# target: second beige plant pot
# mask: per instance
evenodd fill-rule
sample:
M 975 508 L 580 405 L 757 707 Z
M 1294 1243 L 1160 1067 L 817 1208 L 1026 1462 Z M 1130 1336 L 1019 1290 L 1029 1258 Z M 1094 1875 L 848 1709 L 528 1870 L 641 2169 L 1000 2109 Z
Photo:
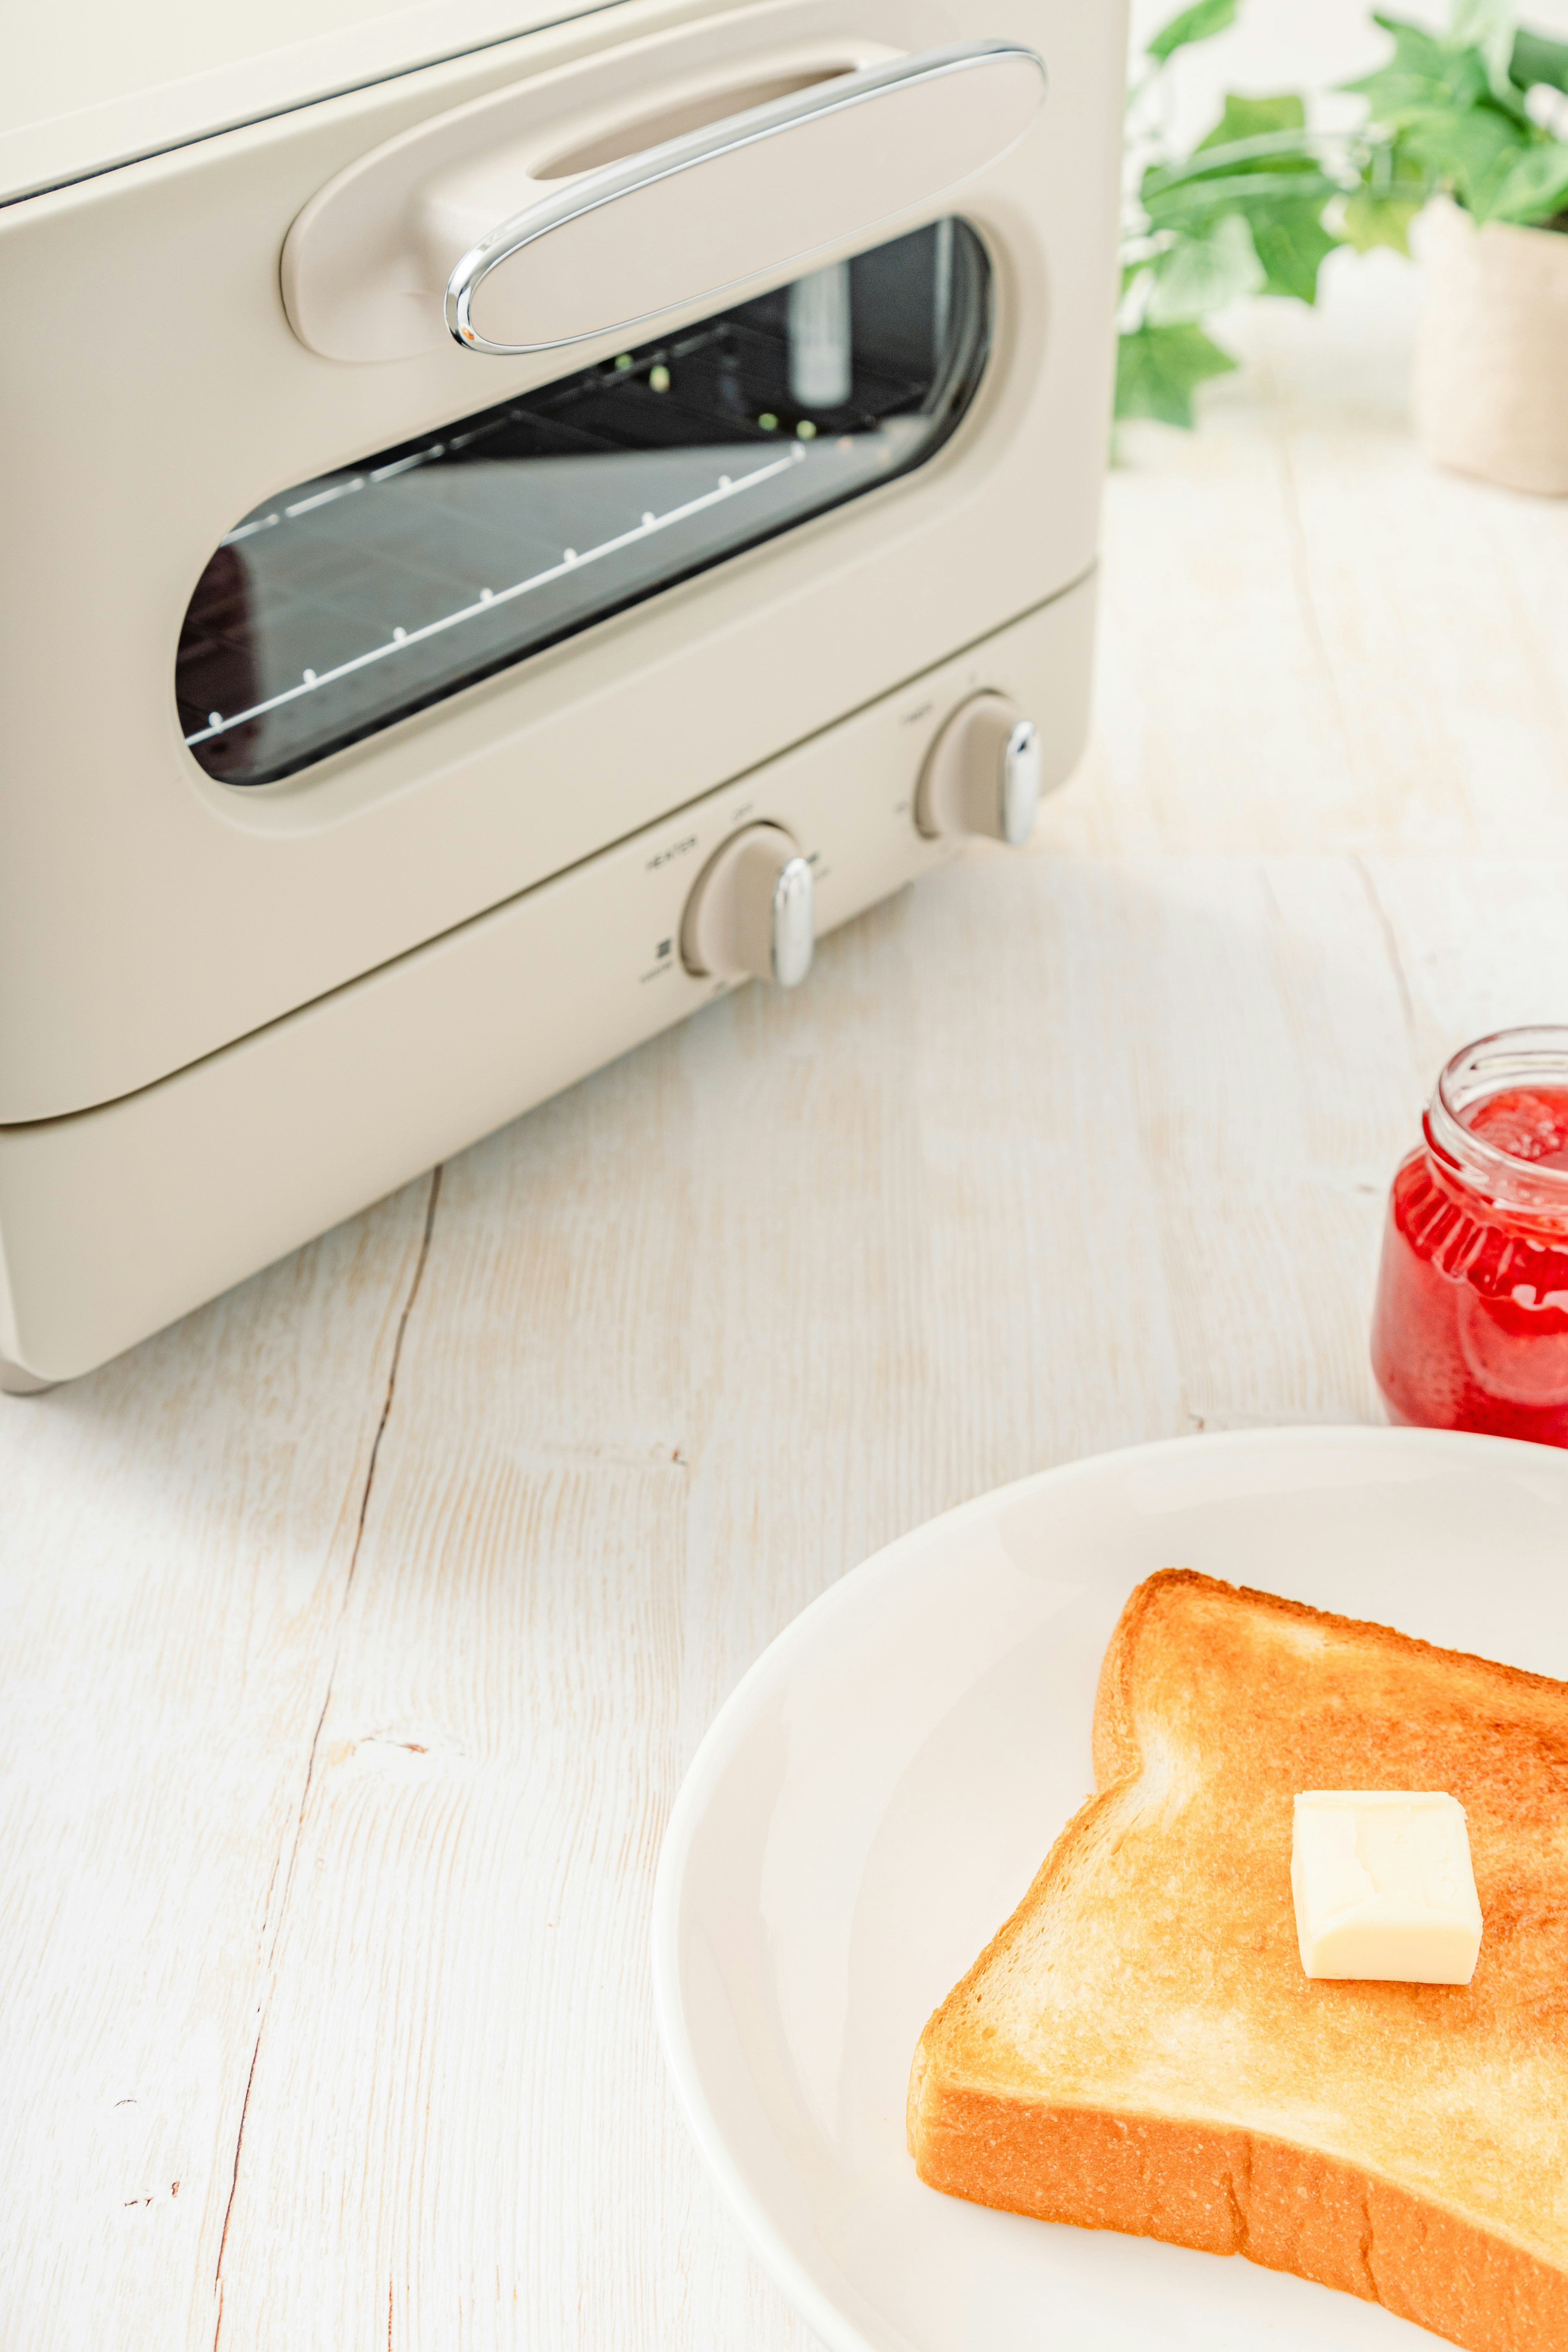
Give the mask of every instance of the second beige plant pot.
M 1425 454 L 1436 462 L 1514 488 L 1568 496 L 1568 233 L 1489 222 L 1480 226 L 1446 197 L 1426 208 L 1419 247 L 1426 280 L 1413 389 L 1416 436 Z

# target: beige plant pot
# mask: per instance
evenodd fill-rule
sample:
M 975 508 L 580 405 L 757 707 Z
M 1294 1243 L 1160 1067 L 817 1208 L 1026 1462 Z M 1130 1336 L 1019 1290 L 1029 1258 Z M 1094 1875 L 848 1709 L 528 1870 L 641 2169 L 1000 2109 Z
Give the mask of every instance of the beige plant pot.
M 1545 494 L 1568 495 L 1568 233 L 1495 223 L 1479 226 L 1457 205 L 1443 197 L 1424 215 L 1419 249 L 1426 278 L 1415 363 L 1413 411 L 1418 444 L 1429 459 L 1506 486 Z

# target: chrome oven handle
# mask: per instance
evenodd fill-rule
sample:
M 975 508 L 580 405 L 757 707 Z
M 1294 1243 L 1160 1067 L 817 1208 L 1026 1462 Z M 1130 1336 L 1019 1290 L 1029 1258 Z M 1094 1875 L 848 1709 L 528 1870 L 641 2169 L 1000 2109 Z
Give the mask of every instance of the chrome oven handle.
M 693 279 L 701 280 L 703 243 L 698 215 L 754 197 L 763 152 L 793 203 L 800 200 L 795 175 L 808 169 L 802 137 L 815 149 L 810 163 L 845 179 L 846 215 L 854 214 L 856 184 L 888 174 L 898 185 L 898 202 L 879 206 L 883 217 L 908 203 L 910 170 L 888 172 L 890 143 L 914 163 L 920 195 L 934 195 L 1009 149 L 1023 132 L 1045 92 L 1045 67 L 1037 53 L 1016 42 L 978 39 L 845 72 L 574 177 L 563 187 L 525 205 L 471 247 L 453 268 L 445 290 L 445 320 L 451 335 L 465 350 L 493 356 L 518 357 L 637 328 L 679 302 L 661 298 L 642 310 L 611 300 L 602 315 L 586 315 L 567 331 L 510 338 L 485 331 L 475 319 L 475 302 L 490 277 L 554 239 L 573 248 L 549 274 L 582 277 L 584 258 L 603 234 L 632 243 L 691 236 Z M 764 230 L 751 265 L 691 285 L 685 299 L 712 296 L 763 270 L 784 267 L 826 241 L 819 236 L 789 251 L 787 229 L 769 251 Z M 977 104 L 956 110 L 943 99 L 963 78 Z M 846 217 L 847 231 L 870 223 Z M 786 142 L 773 160 L 771 142 Z

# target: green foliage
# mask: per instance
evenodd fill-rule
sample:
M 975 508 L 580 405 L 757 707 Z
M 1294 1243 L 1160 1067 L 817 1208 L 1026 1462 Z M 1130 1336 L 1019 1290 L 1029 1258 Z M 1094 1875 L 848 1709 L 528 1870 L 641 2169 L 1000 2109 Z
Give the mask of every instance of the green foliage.
M 1323 201 L 1320 199 L 1291 206 L 1282 206 L 1270 215 L 1253 219 L 1253 237 L 1265 274 L 1265 293 L 1298 299 L 1310 305 L 1316 302 L 1320 265 L 1343 238 L 1328 231 L 1322 224 Z
M 1568 46 L 1516 28 L 1510 0 L 1458 0 L 1448 29 L 1441 37 L 1400 18 L 1379 14 L 1374 20 L 1394 37 L 1394 56 L 1374 72 L 1345 86 L 1367 100 L 1368 127 L 1362 179 L 1369 184 L 1371 163 L 1383 156 L 1424 197 L 1440 190 L 1449 194 L 1479 222 L 1500 220 L 1525 226 L 1551 225 L 1568 205 L 1568 145 L 1531 119 L 1525 103 L 1525 91 L 1537 81 L 1568 89 Z
M 1537 85 L 1545 85 L 1568 93 L 1568 45 L 1521 28 L 1516 35 L 1510 62 L 1510 79 L 1520 89 L 1527 89 Z
M 1233 368 L 1237 362 L 1199 330 L 1199 322 L 1240 298 L 1266 293 L 1314 301 L 1321 262 L 1341 239 L 1323 226 L 1324 210 L 1342 192 L 1341 181 L 1324 169 L 1300 94 L 1232 95 L 1226 97 L 1220 117 L 1189 156 L 1176 159 L 1156 152 L 1142 174 L 1137 192 L 1138 215 L 1124 248 L 1122 333 L 1119 359 L 1116 413 L 1191 425 L 1193 391 L 1205 379 Z M 1171 21 L 1149 46 L 1157 68 L 1179 50 L 1226 27 L 1236 16 L 1229 0 L 1202 0 Z
M 1194 423 L 1192 395 L 1197 385 L 1207 378 L 1233 370 L 1238 362 L 1212 341 L 1194 323 L 1142 325 L 1123 333 L 1119 341 L 1115 410 L 1118 418 L 1146 417 L 1190 429 Z
M 1195 153 L 1207 154 L 1214 163 L 1213 151 L 1280 132 L 1300 132 L 1305 130 L 1306 113 L 1304 99 L 1295 93 L 1268 97 L 1238 96 L 1233 93 L 1226 96 L 1220 121 L 1200 142 Z M 1280 157 L 1273 168 L 1289 168 L 1288 160 Z
M 1400 149 L 1435 187 L 1446 181 L 1458 201 L 1480 220 L 1490 217 L 1492 200 L 1525 152 L 1511 123 L 1494 109 L 1479 107 L 1450 117 L 1434 115 L 1415 121 L 1403 132 Z
M 1228 27 L 1236 20 L 1238 0 L 1196 0 L 1196 5 L 1188 7 L 1168 22 L 1149 44 L 1146 54 L 1161 64 L 1179 48 L 1206 38 Z
M 1145 320 L 1160 326 L 1196 322 L 1237 299 L 1262 291 L 1268 279 L 1246 217 L 1232 212 L 1220 217 L 1205 233 L 1182 238 L 1172 248 L 1154 276 L 1143 313 Z
M 1568 143 L 1554 141 L 1531 149 L 1516 161 L 1491 200 L 1490 218 L 1523 226 L 1555 220 L 1568 205 Z
M 1446 39 L 1454 49 L 1470 48 L 1479 52 L 1484 61 L 1489 85 L 1494 94 L 1508 102 L 1514 95 L 1508 73 L 1515 36 L 1513 0 L 1454 0 Z
M 1301 95 L 1226 96 L 1220 117 L 1188 156 L 1168 154 L 1148 120 L 1148 99 L 1173 56 L 1233 24 L 1239 0 L 1197 0 L 1166 23 L 1146 49 L 1152 68 L 1130 98 L 1131 144 L 1144 160 L 1125 231 L 1116 414 L 1191 425 L 1195 386 L 1236 364 L 1202 330 L 1202 323 L 1232 302 L 1258 293 L 1315 302 L 1322 262 L 1341 244 L 1363 254 L 1383 245 L 1405 254 L 1411 219 L 1433 194 L 1446 191 L 1478 220 L 1568 228 L 1568 144 L 1533 118 L 1525 93 L 1542 83 L 1568 93 L 1568 44 L 1517 27 L 1512 0 L 1455 0 L 1445 33 L 1386 14 L 1373 19 L 1392 37 L 1392 55 L 1372 73 L 1342 86 L 1366 100 L 1366 122 L 1359 132 L 1331 136 L 1313 131 Z
M 1341 212 L 1339 225 L 1344 241 L 1361 255 L 1384 246 L 1404 256 L 1408 256 L 1408 232 L 1411 222 L 1420 209 L 1425 197 L 1379 194 L 1365 186 L 1348 195 Z
M 1395 131 L 1434 116 L 1461 114 L 1489 98 L 1489 83 L 1484 58 L 1473 47 L 1453 52 L 1426 28 L 1376 13 L 1373 21 L 1394 37 L 1394 55 L 1384 67 L 1340 87 L 1368 100 L 1369 121 L 1385 131 Z

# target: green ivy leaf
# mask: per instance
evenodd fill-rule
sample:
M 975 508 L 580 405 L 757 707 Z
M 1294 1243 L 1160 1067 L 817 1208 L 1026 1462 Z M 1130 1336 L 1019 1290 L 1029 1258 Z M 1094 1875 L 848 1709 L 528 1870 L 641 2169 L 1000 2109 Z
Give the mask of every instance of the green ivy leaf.
M 1410 156 L 1435 176 L 1449 183 L 1460 203 L 1479 219 L 1489 218 L 1493 201 L 1516 164 L 1529 152 L 1529 146 L 1508 118 L 1489 106 L 1480 105 L 1465 113 L 1434 114 L 1408 125 L 1402 143 Z
M 1542 83 L 1568 93 L 1568 44 L 1521 28 L 1515 37 L 1509 70 L 1511 82 L 1522 90 Z
M 1491 197 L 1488 217 L 1521 226 L 1542 225 L 1568 205 L 1568 145 L 1552 140 L 1529 150 L 1514 163 Z
M 1431 113 L 1462 112 L 1481 103 L 1491 92 L 1485 56 L 1473 47 L 1453 50 L 1419 26 L 1377 13 L 1373 21 L 1394 37 L 1394 57 L 1384 66 L 1340 88 L 1367 99 L 1371 122 L 1394 130 Z
M 1194 230 L 1222 213 L 1247 210 L 1255 198 L 1325 202 L 1338 188 L 1318 161 L 1316 143 L 1306 128 L 1304 102 L 1295 94 L 1251 98 L 1227 94 L 1220 119 L 1186 161 L 1152 163 L 1143 173 L 1139 194 L 1153 226 Z
M 1408 257 L 1408 226 L 1421 208 L 1421 198 L 1376 194 L 1370 188 L 1363 187 L 1352 192 L 1342 207 L 1339 224 L 1345 241 L 1362 255 L 1379 247 L 1386 247 Z
M 1145 315 L 1148 324 L 1161 326 L 1197 322 L 1231 302 L 1264 289 L 1266 278 L 1247 219 L 1237 212 L 1222 216 L 1204 236 L 1182 238 L 1159 257 Z
M 1484 58 L 1491 94 L 1511 108 L 1513 97 L 1509 81 L 1509 67 L 1515 38 L 1515 9 L 1512 0 L 1455 0 L 1445 40 L 1450 47 L 1477 49 Z
M 1195 0 L 1195 5 L 1186 7 L 1168 22 L 1147 46 L 1146 55 L 1162 63 L 1180 48 L 1210 37 L 1230 26 L 1236 19 L 1238 0 Z
M 1306 118 L 1304 102 L 1300 95 L 1291 93 L 1258 97 L 1226 93 L 1220 120 L 1196 147 L 1195 155 L 1213 148 L 1276 132 L 1304 130 Z M 1289 158 L 1282 158 L 1277 165 L 1265 161 L 1263 168 L 1289 168 Z
M 1279 207 L 1266 215 L 1255 213 L 1251 223 L 1254 244 L 1265 274 L 1264 291 L 1270 295 L 1297 298 L 1310 305 L 1316 301 L 1318 275 L 1322 261 L 1339 241 L 1322 226 L 1321 205 L 1308 204 Z
M 1234 370 L 1237 363 L 1193 324 L 1184 323 L 1162 326 L 1145 325 L 1120 338 L 1114 408 L 1117 418 L 1147 417 L 1189 430 L 1194 425 L 1193 394 L 1205 379 Z

